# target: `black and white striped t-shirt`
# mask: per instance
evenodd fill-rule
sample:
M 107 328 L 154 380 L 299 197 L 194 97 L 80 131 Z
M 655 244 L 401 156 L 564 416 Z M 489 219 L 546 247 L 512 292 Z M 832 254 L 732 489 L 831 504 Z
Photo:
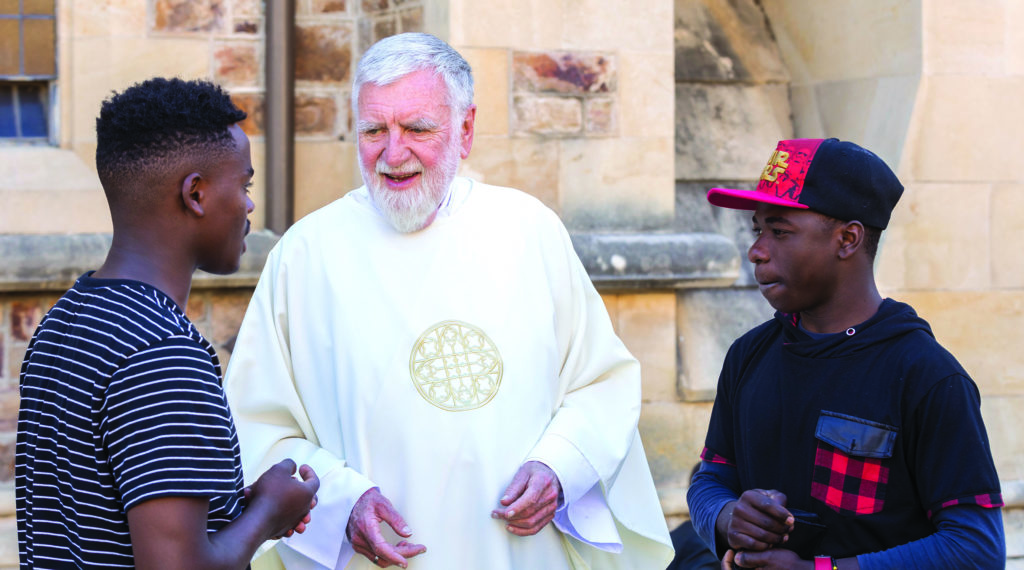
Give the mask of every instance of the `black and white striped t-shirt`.
M 205 497 L 210 499 L 208 531 L 218 530 L 241 513 L 243 481 L 236 432 L 221 385 L 220 363 L 214 350 L 171 299 L 149 285 L 133 281 L 93 279 L 86 273 L 46 315 L 32 339 L 22 365 L 15 473 L 19 549 L 22 568 L 134 567 L 126 511 L 141 502 L 163 496 Z

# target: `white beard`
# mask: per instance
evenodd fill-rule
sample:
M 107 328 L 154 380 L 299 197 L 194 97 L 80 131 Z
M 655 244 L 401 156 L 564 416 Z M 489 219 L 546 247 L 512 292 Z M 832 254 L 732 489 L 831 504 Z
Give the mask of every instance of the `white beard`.
M 406 163 L 394 168 L 388 166 L 382 157 L 378 159 L 374 172 L 367 172 L 361 160 L 359 162 L 361 173 L 369 191 L 370 197 L 392 226 L 401 233 L 411 233 L 427 227 L 430 223 L 455 176 L 460 160 L 460 149 L 458 137 L 453 137 L 452 144 L 446 150 L 438 164 L 426 170 L 415 157 Z M 382 179 L 385 174 L 410 173 L 421 172 L 420 182 L 416 187 L 400 191 L 388 190 Z

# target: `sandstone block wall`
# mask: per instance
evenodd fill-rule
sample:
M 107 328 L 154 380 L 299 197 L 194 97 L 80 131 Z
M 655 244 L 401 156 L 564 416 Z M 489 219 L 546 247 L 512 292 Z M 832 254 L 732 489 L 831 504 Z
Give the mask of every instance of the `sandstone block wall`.
M 978 381 L 997 463 L 1009 500 L 1024 506 L 1024 442 L 1017 421 L 1024 398 L 1024 364 L 1016 347 L 1023 300 L 1024 263 L 1016 258 L 1013 238 L 1024 234 L 1018 211 L 1024 204 L 1024 181 L 1014 168 L 1021 151 L 1024 116 L 1016 103 L 1024 93 L 1024 10 L 1019 3 L 870 0 L 672 0 L 296 0 L 296 215 L 301 216 L 359 185 L 349 94 L 354 62 L 372 42 L 392 33 L 421 30 L 439 34 L 464 54 L 476 71 L 476 142 L 462 174 L 529 192 L 560 214 L 571 231 L 657 236 L 684 233 L 722 238 L 735 245 L 735 262 L 712 278 L 644 291 L 601 289 L 616 330 L 642 363 L 644 403 L 640 427 L 664 510 L 672 526 L 686 516 L 686 480 L 703 444 L 720 365 L 731 340 L 772 314 L 754 286 L 745 253 L 751 241 L 749 214 L 711 208 L 703 197 L 709 186 L 751 187 L 779 138 L 835 136 L 863 143 L 895 166 L 908 191 L 883 242 L 878 271 L 885 293 L 912 303 Z M 58 3 L 59 138 L 57 147 L 0 148 L 0 234 L 109 232 L 109 219 L 93 167 L 93 124 L 100 103 L 110 92 L 154 75 L 209 78 L 223 84 L 246 111 L 256 171 L 264 169 L 265 3 L 260 0 L 69 0 Z M 59 293 L 54 288 L 28 288 L 0 293 L 0 567 L 16 566 L 12 472 L 18 369 L 32 329 Z M 227 362 L 252 283 L 224 282 L 197 288 L 187 311 Z M 1024 517 L 1019 509 L 1006 511 L 1012 567 L 1024 554 Z M 264 180 L 256 174 L 254 227 L 263 226 Z

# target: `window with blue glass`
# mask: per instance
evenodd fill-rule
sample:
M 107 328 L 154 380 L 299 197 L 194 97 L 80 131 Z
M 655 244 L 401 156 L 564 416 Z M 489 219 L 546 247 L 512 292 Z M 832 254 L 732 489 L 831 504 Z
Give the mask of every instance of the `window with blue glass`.
M 55 0 L 0 0 L 0 141 L 47 141 L 50 137 L 51 92 L 53 82 L 56 78 L 56 51 Z

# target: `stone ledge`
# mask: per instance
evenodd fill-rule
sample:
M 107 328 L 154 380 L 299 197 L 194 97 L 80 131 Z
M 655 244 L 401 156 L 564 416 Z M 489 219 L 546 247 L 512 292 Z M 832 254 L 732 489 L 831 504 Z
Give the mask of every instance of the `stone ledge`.
M 1006 508 L 1024 508 L 1024 479 L 1016 480 L 1003 480 L 1000 484 L 1004 502 Z
M 63 291 L 71 287 L 76 279 L 87 271 L 98 268 L 104 260 L 111 241 L 111 234 L 30 235 L 18 234 L 0 234 L 0 259 L 4 260 L 0 268 L 0 292 Z M 247 250 L 242 259 L 239 271 L 230 275 L 215 275 L 199 271 L 194 276 L 192 285 L 194 289 L 245 287 L 255 286 L 269 251 L 277 241 L 277 236 L 272 232 L 264 230 L 252 234 L 246 238 Z
M 612 234 L 580 233 L 572 236 L 573 245 L 597 288 L 605 290 L 640 290 L 727 286 L 735 282 L 739 274 L 739 255 L 735 245 L 726 237 L 710 233 L 627 233 Z M 34 235 L 0 234 L 0 292 L 63 291 L 70 287 L 81 274 L 102 264 L 111 240 L 111 234 Z M 250 287 L 255 285 L 269 252 L 279 237 L 265 229 L 247 237 L 247 252 L 243 255 L 240 270 L 233 275 L 213 275 L 198 271 L 192 283 L 195 289 Z
M 574 247 L 596 287 L 603 290 L 674 289 L 700 287 L 728 287 L 736 281 L 740 272 L 740 256 L 735 244 L 725 236 L 711 233 L 626 233 L 618 234 L 578 233 L 571 236 Z

